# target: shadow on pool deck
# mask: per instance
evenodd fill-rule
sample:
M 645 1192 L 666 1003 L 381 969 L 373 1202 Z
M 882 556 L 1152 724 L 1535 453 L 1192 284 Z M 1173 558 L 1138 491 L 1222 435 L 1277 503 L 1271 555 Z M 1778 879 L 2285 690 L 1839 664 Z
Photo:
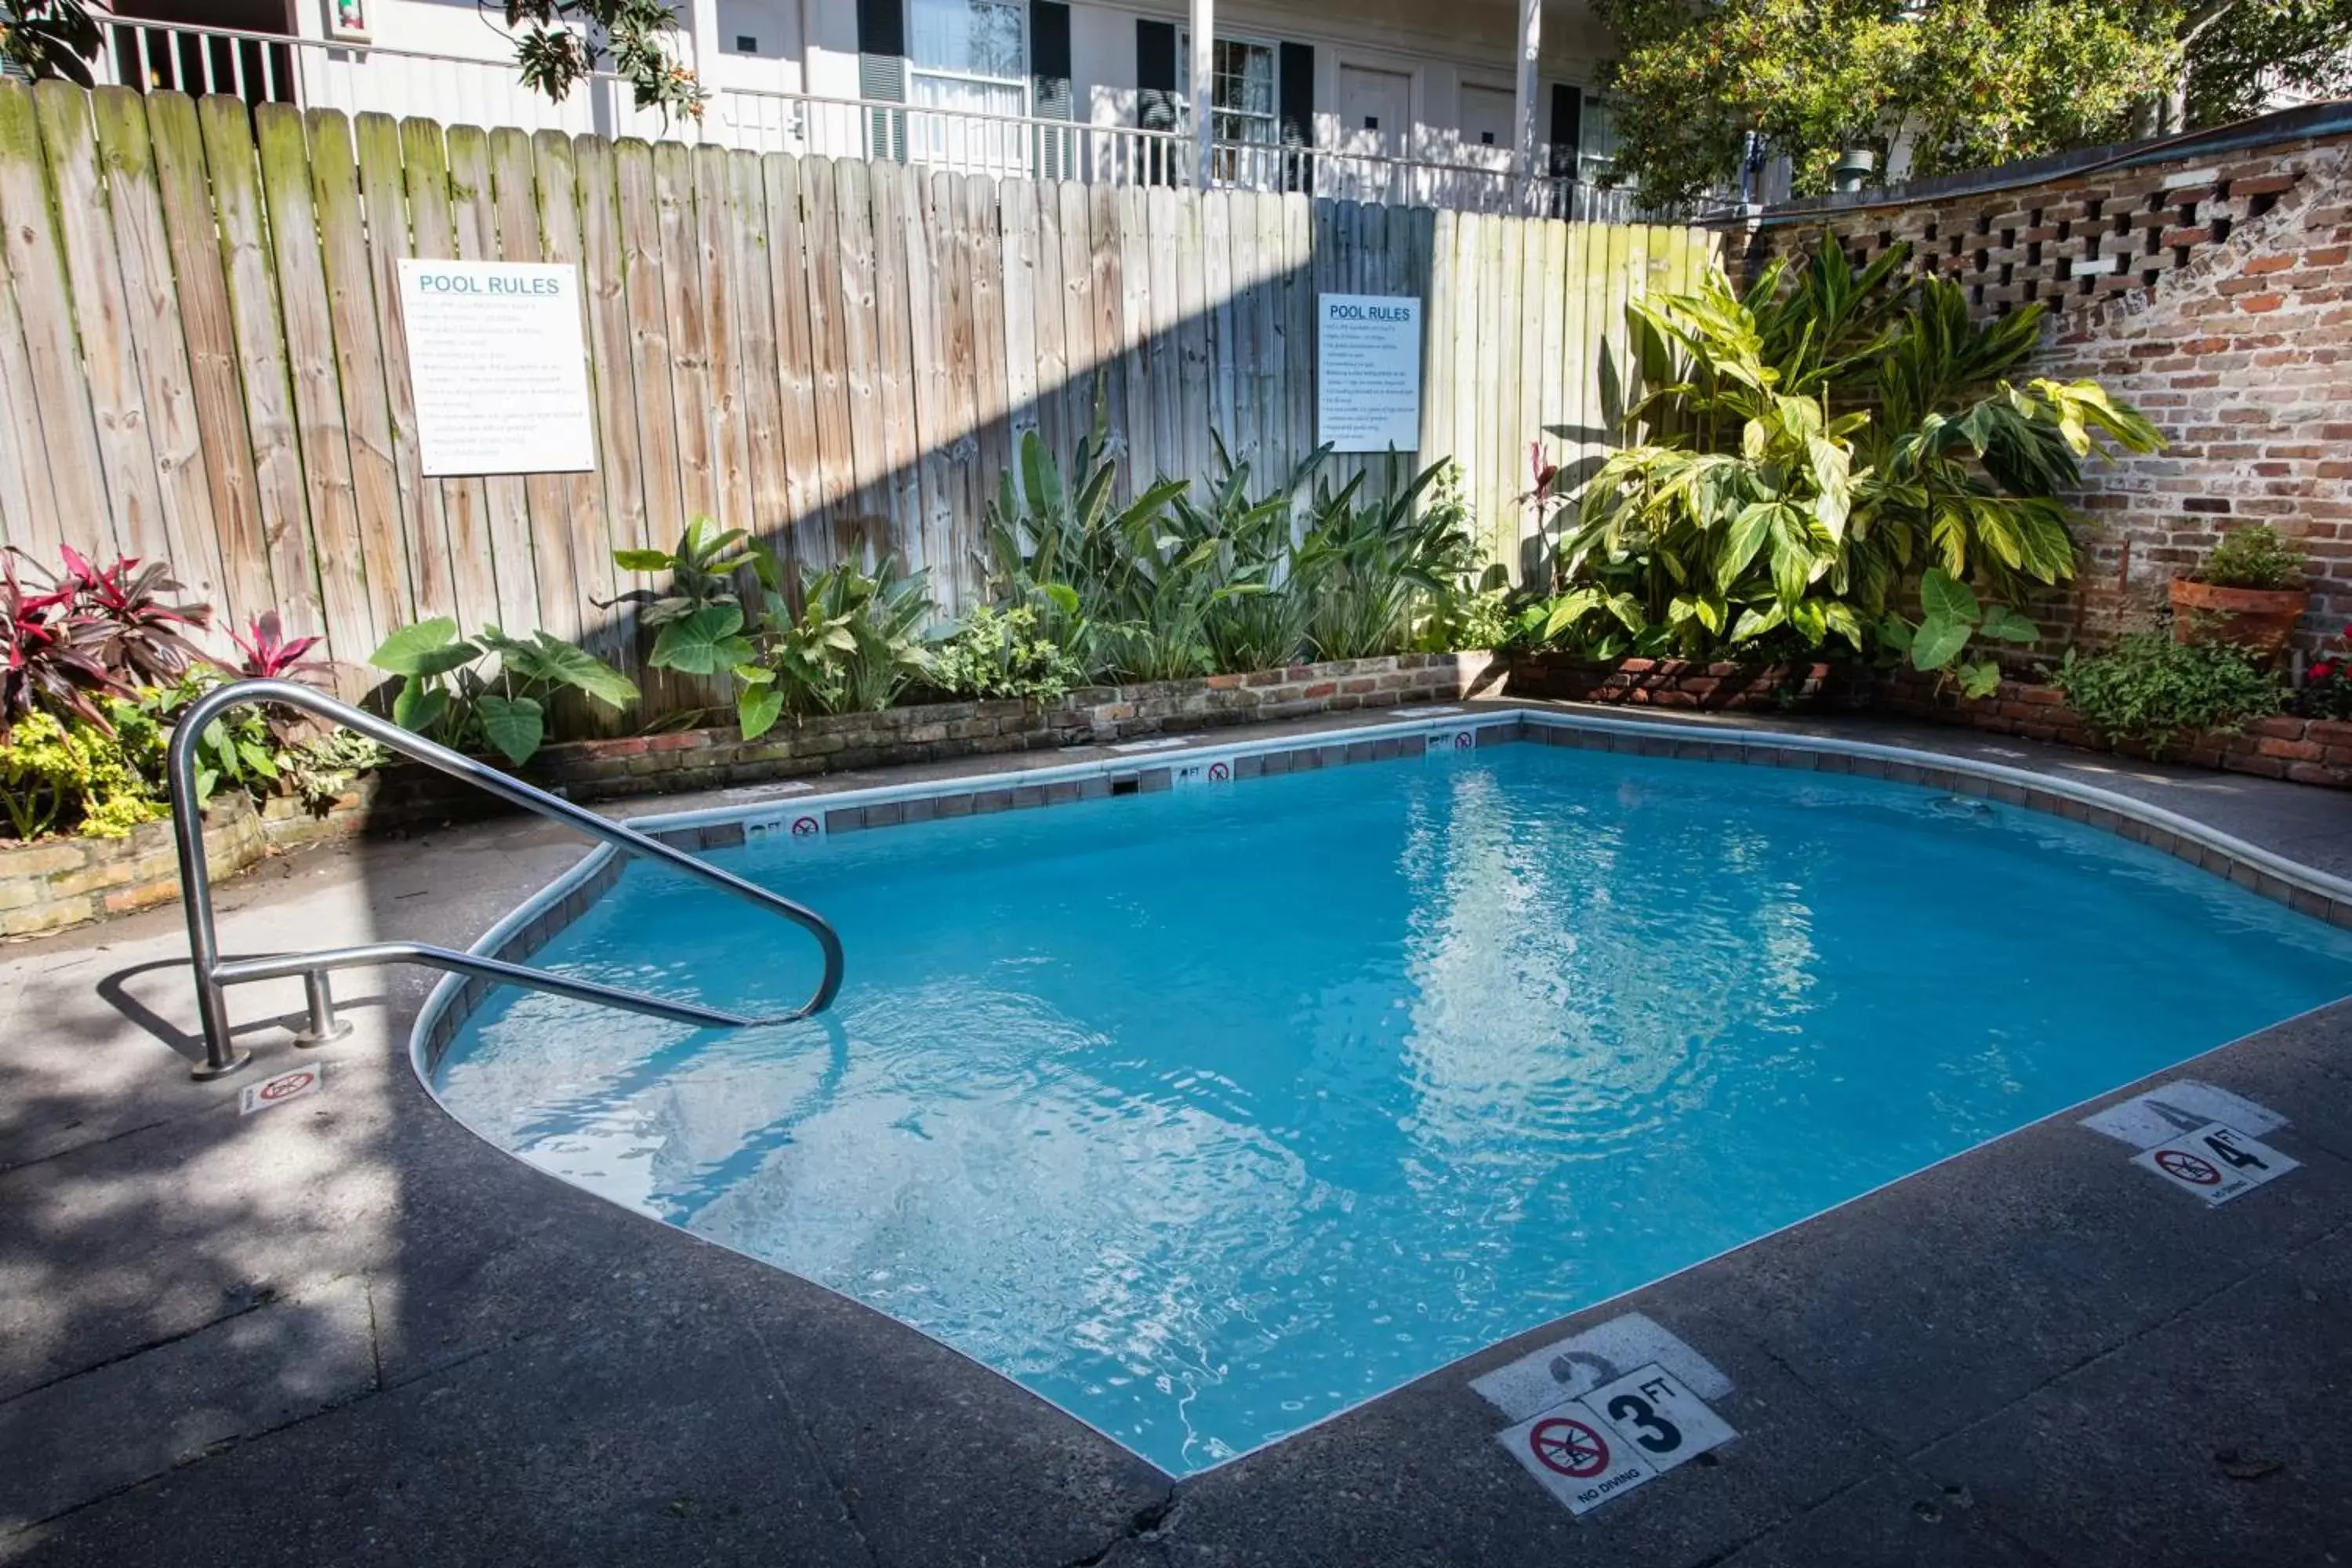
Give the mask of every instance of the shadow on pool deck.
M 32 1563 L 2319 1563 L 2352 1545 L 2352 1003 L 2322 1011 L 2202 1058 L 2192 1072 L 2288 1115 L 2273 1139 L 2303 1169 L 2212 1211 L 2131 1165 L 2127 1148 L 2060 1118 L 1421 1382 L 1258 1454 L 1172 1487 L 1159 1472 L 988 1372 L 855 1303 L 605 1204 L 494 1152 L 441 1112 L 411 1077 L 402 1047 L 426 979 L 403 971 L 349 981 L 352 1037 L 298 1054 L 270 1015 L 294 1012 L 294 986 L 236 993 L 259 1062 L 222 1084 L 190 1083 L 171 1051 L 194 1049 L 178 911 L 165 910 L 0 953 L 0 1558 Z M 1467 1387 L 1471 1375 L 1630 1309 L 1646 1312 L 1729 1373 L 1732 1443 L 1574 1523 L 1494 1440 L 1505 1419 Z M 560 833 L 509 821 L 282 861 L 222 891 L 224 944 L 236 952 L 404 935 L 463 943 L 582 850 Z M 2327 869 L 2352 864 L 2352 802 L 2322 792 L 2125 764 L 1933 731 L 1928 744 L 2116 784 Z M 240 1117 L 238 1089 L 299 1060 L 328 1064 L 322 1094 Z

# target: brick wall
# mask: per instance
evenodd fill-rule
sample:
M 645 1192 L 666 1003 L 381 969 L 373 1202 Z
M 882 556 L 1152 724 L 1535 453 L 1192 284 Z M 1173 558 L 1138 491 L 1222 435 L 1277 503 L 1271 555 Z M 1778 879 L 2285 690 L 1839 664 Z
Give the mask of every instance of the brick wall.
M 2315 598 L 2297 641 L 2314 648 L 2352 616 L 2352 138 L 2337 133 L 2223 151 L 2187 152 L 1981 194 L 1927 196 L 1891 204 L 1769 214 L 1749 247 L 1752 266 L 1780 248 L 1805 247 L 1826 226 L 1860 259 L 1908 241 L 1915 267 L 1958 280 L 1988 316 L 2038 300 L 2052 310 L 2049 338 L 2027 374 L 2066 379 L 2093 377 L 2139 407 L 2167 437 L 2164 452 L 2095 467 L 2080 503 L 2090 518 L 2079 588 L 2062 603 L 2036 607 L 2056 640 L 2095 641 L 2143 623 L 2162 601 L 2168 578 L 2195 563 L 2230 525 L 2268 521 L 2305 553 Z

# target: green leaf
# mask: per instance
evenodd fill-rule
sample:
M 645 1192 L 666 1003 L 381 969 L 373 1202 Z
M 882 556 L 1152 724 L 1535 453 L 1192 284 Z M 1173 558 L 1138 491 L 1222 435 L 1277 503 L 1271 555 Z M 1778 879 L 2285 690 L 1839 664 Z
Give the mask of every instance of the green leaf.
M 1952 670 L 1963 697 L 1977 699 L 1991 696 L 1998 690 L 2001 678 L 2000 668 L 1997 663 L 1990 659 L 1958 664 Z
M 614 563 L 623 570 L 640 573 L 654 573 L 670 569 L 676 560 L 669 552 L 652 549 L 618 550 L 613 552 Z
M 411 675 L 394 701 L 392 717 L 396 724 L 413 732 L 427 735 L 437 730 L 447 713 L 450 700 L 447 691 L 425 677 Z
M 485 691 L 475 702 L 484 734 L 489 744 L 517 766 L 526 762 L 541 747 L 544 732 L 544 715 L 541 704 L 529 697 L 510 698 Z
M 1889 616 L 1880 621 L 1874 631 L 1878 640 L 1899 654 L 1907 655 L 1913 645 L 1915 633 L 1911 624 L 1898 616 Z
M 606 706 L 617 708 L 638 698 L 638 689 L 635 683 L 585 650 L 541 630 L 529 646 L 529 661 L 533 679 L 548 680 L 576 689 Z
M 369 661 L 373 666 L 394 674 L 408 675 L 425 673 L 425 664 L 457 645 L 457 626 L 453 617 L 436 617 L 418 622 L 396 631 L 375 650 Z M 469 647 L 467 658 L 457 662 L 467 662 L 474 655 Z
M 713 605 L 664 625 L 648 657 L 653 667 L 701 675 L 715 675 L 739 663 L 750 662 L 756 655 L 748 640 L 739 635 L 744 620 L 740 607 L 733 605 Z
M 2040 637 L 2040 628 L 2031 620 L 2007 605 L 1995 604 L 1986 607 L 1983 622 L 1979 628 L 1979 635 L 1997 640 L 2030 644 Z
M 1913 667 L 1923 671 L 1939 670 L 1960 654 L 1968 645 L 1972 628 L 1969 624 L 1931 614 L 1921 624 L 1915 634 L 1910 651 Z
M 1940 567 L 1931 567 L 1925 573 L 1921 586 L 1921 601 L 1927 618 L 1959 622 L 1971 627 L 1982 617 L 1977 599 L 1967 584 Z
M 781 715 L 783 705 L 783 693 L 772 681 L 745 686 L 739 691 L 737 701 L 739 723 L 744 740 L 755 740 L 771 729 Z

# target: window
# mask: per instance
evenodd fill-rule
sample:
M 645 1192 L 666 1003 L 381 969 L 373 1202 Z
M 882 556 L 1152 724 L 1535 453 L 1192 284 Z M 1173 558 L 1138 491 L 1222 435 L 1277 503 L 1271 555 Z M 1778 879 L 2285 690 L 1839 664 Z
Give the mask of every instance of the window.
M 1280 142 L 1277 106 L 1277 47 L 1272 43 L 1255 40 L 1215 38 L 1212 47 L 1212 94 L 1213 136 L 1218 149 L 1213 154 L 1213 176 L 1220 182 L 1262 185 L 1270 173 L 1267 156 L 1249 149 L 1276 147 Z M 1189 34 L 1179 30 L 1176 79 L 1181 116 L 1189 116 L 1191 51 Z
M 1614 168 L 1617 142 L 1611 105 L 1597 94 L 1588 91 L 1584 98 L 1580 121 L 1577 177 L 1586 184 L 1601 184 Z
M 1030 108 L 1025 0 L 1012 5 L 1000 0 L 907 0 L 910 105 L 946 112 L 917 116 L 911 131 L 915 155 L 961 165 L 1025 164 L 1023 126 L 965 119 L 971 114 L 1024 116 Z

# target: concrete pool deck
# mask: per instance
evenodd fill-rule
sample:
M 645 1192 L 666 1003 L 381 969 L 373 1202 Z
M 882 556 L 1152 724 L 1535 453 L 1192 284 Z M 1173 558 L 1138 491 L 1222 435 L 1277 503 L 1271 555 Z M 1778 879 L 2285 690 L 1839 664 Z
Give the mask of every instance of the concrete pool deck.
M 178 911 L 171 909 L 0 951 L 0 1559 L 57 1563 L 702 1563 L 939 1564 L 2119 1563 L 2352 1560 L 2352 1001 L 2304 1016 L 2147 1081 L 2191 1076 L 2274 1109 L 2290 1123 L 2266 1138 L 2302 1167 L 2217 1209 L 2168 1188 L 2120 1143 L 2059 1116 L 1735 1252 L 1474 1357 L 1250 1457 L 1179 1484 L 989 1372 L 866 1308 L 593 1198 L 508 1158 L 447 1118 L 413 1079 L 404 1045 L 430 976 L 401 970 L 346 979 L 352 1037 L 311 1053 L 287 1044 L 295 986 L 241 988 L 234 1002 L 257 1065 L 217 1084 L 185 1079 L 193 1016 Z M 1683 1340 L 1730 1379 L 1713 1405 L 1738 1438 L 1576 1521 L 1495 1439 L 1508 1422 L 1470 1378 L 1636 1310 Z M 286 858 L 220 889 L 224 945 L 231 953 L 407 936 L 463 945 L 586 849 L 557 828 L 509 819 Z M 2154 802 L 2326 871 L 2352 875 L 2352 802 L 2326 791 L 2137 763 L 1934 728 L 1761 721 L 1753 727 L 1853 736 L 2058 773 Z M 239 1089 L 287 1067 L 327 1063 L 322 1093 L 241 1117 Z

